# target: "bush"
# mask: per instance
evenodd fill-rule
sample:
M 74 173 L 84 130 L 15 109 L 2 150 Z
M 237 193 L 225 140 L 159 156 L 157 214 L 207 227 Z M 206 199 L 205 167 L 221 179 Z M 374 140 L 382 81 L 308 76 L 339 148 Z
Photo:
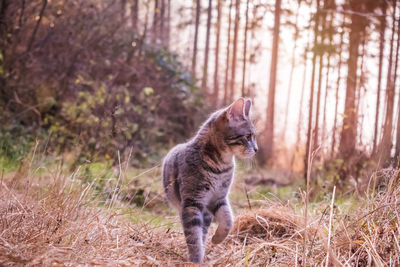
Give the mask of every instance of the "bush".
M 51 135 L 49 143 L 51 149 L 58 153 L 77 149 L 79 162 L 107 158 L 117 159 L 116 152 L 127 153 L 132 149 L 132 158 L 135 164 L 144 164 L 148 158 L 158 158 L 157 155 L 172 144 L 182 141 L 193 133 L 195 122 L 201 106 L 199 94 L 195 82 L 179 61 L 177 56 L 166 48 L 149 43 L 144 35 L 130 25 L 125 17 L 121 16 L 121 4 L 117 1 L 93 1 L 76 0 L 72 1 L 33 1 L 27 2 L 22 14 L 19 2 L 10 2 L 6 9 L 6 27 L 9 32 L 7 41 L 0 43 L 1 63 L 0 81 L 6 90 L 0 90 L 0 109 L 3 113 L 0 122 L 8 125 L 8 130 L 12 131 L 18 125 L 27 128 L 26 137 L 31 140 L 42 128 Z M 37 12 L 43 3 L 47 3 L 42 18 L 38 25 Z M 37 27 L 36 36 L 32 34 Z M 20 25 L 20 16 L 24 22 Z

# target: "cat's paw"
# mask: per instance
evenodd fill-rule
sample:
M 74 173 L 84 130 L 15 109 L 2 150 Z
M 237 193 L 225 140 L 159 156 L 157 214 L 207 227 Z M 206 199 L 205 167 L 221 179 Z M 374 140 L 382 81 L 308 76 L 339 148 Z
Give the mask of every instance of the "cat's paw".
M 225 238 L 226 237 L 222 236 L 215 234 L 212 238 L 212 240 L 211 240 L 213 244 L 220 244 Z

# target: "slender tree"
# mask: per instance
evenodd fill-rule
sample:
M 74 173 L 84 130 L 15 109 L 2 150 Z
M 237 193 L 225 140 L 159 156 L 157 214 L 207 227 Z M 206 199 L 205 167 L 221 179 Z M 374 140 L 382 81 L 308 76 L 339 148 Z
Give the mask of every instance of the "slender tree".
M 121 19 L 122 21 L 125 17 L 126 11 L 126 0 L 121 0 Z
M 273 139 L 274 135 L 274 124 L 275 102 L 276 80 L 277 73 L 279 40 L 280 25 L 281 7 L 281 0 L 277 0 L 275 3 L 274 22 L 274 28 L 271 59 L 269 87 L 268 92 L 267 115 L 266 125 L 265 132 L 265 142 L 263 150 L 265 150 L 261 153 L 261 162 L 265 163 L 269 162 L 272 156 L 274 143 Z
M 328 33 L 328 38 L 329 42 L 327 46 L 327 63 L 326 72 L 325 89 L 324 102 L 323 107 L 324 105 L 323 114 L 322 135 L 322 142 L 324 142 L 326 138 L 326 127 L 327 121 L 326 123 L 327 111 L 327 105 L 328 93 L 330 88 L 329 83 L 331 64 L 332 49 L 331 48 L 333 41 L 333 13 L 330 12 L 329 15 L 330 21 L 329 19 L 329 24 L 327 29 Z M 332 8 L 330 5 L 328 8 Z
M 238 36 L 239 27 L 240 15 L 240 0 L 236 0 L 235 5 L 235 11 L 234 32 L 233 42 L 232 61 L 231 75 L 230 84 L 230 90 L 229 94 L 230 102 L 232 102 L 234 97 L 234 90 L 236 75 L 237 54 Z
M 285 110 L 284 127 L 284 131 L 283 129 L 284 138 L 282 139 L 286 140 L 287 127 L 288 115 L 291 97 L 292 84 L 293 80 L 293 75 L 295 67 L 296 61 L 295 62 L 296 57 L 297 41 L 298 41 L 299 31 L 297 24 L 298 24 L 298 20 L 299 12 L 301 5 L 301 1 L 298 1 L 298 6 L 296 10 L 296 13 L 294 27 L 295 32 L 294 35 L 294 45 L 292 50 L 291 61 L 291 66 L 289 78 L 288 92 L 286 102 Z
M 164 45 L 165 45 L 166 39 L 166 35 L 165 28 L 164 24 L 165 20 L 166 7 L 165 0 L 159 0 L 161 1 L 160 6 L 160 11 L 159 9 L 160 14 L 159 30 L 159 35 L 161 40 L 161 44 Z
M 343 15 L 343 17 L 340 35 L 340 40 L 338 52 L 339 57 L 338 60 L 338 71 L 336 83 L 335 104 L 334 121 L 332 131 L 331 155 L 332 159 L 333 158 L 335 151 L 336 142 L 337 122 L 338 111 L 339 93 L 341 78 L 341 74 L 342 58 L 343 42 L 344 44 L 343 38 L 345 31 L 344 32 L 345 20 L 345 15 Z
M 365 65 L 366 52 L 367 40 L 367 35 L 366 31 L 365 31 L 362 38 L 362 48 L 361 59 L 359 81 L 358 79 L 356 94 L 356 111 L 360 111 L 362 107 L 361 103 L 363 98 L 363 91 L 365 78 L 365 74 L 363 74 L 367 71 L 364 69 Z M 360 121 L 358 124 L 360 131 L 358 131 L 359 133 L 358 138 L 359 144 L 362 144 L 362 132 L 364 120 L 364 116 L 365 115 L 360 115 Z M 360 112 L 360 114 L 363 114 L 363 112 Z
M 353 156 L 355 152 L 356 145 L 358 112 L 356 109 L 356 98 L 357 78 L 357 74 L 359 53 L 359 49 L 363 33 L 365 31 L 367 24 L 367 19 L 363 16 L 358 15 L 366 12 L 365 7 L 365 1 L 351 0 L 349 4 L 352 11 L 351 18 L 349 42 L 349 58 L 347 64 L 348 71 L 346 83 L 346 89 L 345 106 L 343 122 L 339 147 L 339 151 L 342 158 L 347 159 Z
M 208 10 L 207 21 L 206 38 L 205 51 L 204 64 L 203 68 L 204 72 L 203 73 L 202 84 L 202 88 L 203 92 L 206 92 L 207 90 L 208 67 L 209 48 L 210 36 L 211 21 L 212 13 L 212 0 L 209 0 Z
M 314 128 L 314 134 L 313 147 L 314 151 L 318 146 L 319 134 L 319 118 L 320 114 L 321 96 L 322 84 L 323 80 L 322 73 L 323 75 L 324 55 L 325 52 L 324 45 L 326 26 L 326 13 L 325 15 L 328 0 L 325 0 L 323 9 L 324 15 L 319 18 L 323 21 L 321 21 L 322 30 L 319 32 L 320 38 L 319 47 L 318 45 L 317 51 L 319 58 L 319 66 L 317 97 L 316 112 L 316 116 Z
M 392 27 L 392 31 L 390 47 L 389 64 L 388 68 L 386 90 L 386 112 L 385 121 L 383 127 L 383 132 L 382 139 L 380 143 L 379 156 L 379 162 L 385 166 L 388 162 L 392 146 L 392 134 L 393 120 L 394 106 L 395 86 L 397 67 L 398 59 L 397 61 L 398 51 L 398 46 L 397 44 L 395 64 L 393 61 L 393 52 L 394 42 L 396 27 L 396 1 L 394 0 L 393 3 Z M 392 70 L 394 66 L 394 71 Z
M 213 101 L 214 99 L 214 105 L 216 105 L 218 100 L 219 84 L 219 79 L 218 81 L 219 73 L 219 59 L 220 41 L 221 21 L 221 16 L 222 0 L 217 0 L 217 13 L 216 34 L 216 39 L 215 58 L 214 79 L 214 86 L 212 96 Z
M 137 29 L 138 31 L 138 23 L 139 5 L 139 0 L 133 0 L 133 2 L 131 6 L 131 15 L 132 27 L 135 35 L 137 36 L 138 34 Z
M 31 49 L 36 37 L 37 32 L 39 28 L 41 22 L 44 15 L 45 10 L 47 6 L 48 1 L 47 0 L 43 0 L 42 2 L 42 6 L 35 26 L 30 38 L 27 46 L 26 53 L 30 52 Z M 3 6 L 2 9 L 6 8 L 8 1 L 3 1 L 2 6 Z M 3 23 L 2 21 L 1 23 Z
M 158 27 L 160 22 L 159 15 L 159 0 L 154 0 L 154 6 L 153 19 L 152 31 L 153 33 L 152 38 L 152 42 L 154 45 L 156 41 L 159 33 L 159 27 Z
M 246 96 L 247 95 L 245 91 L 245 80 L 246 72 L 247 54 L 247 40 L 248 30 L 249 4 L 249 0 L 247 0 L 246 3 L 245 25 L 244 43 L 243 50 L 243 60 L 242 79 L 242 84 L 241 88 L 242 96 Z
M 166 39 L 166 44 L 169 48 L 170 40 L 171 23 L 171 0 L 168 0 L 167 5 L 167 22 Z
M 303 117 L 304 95 L 306 82 L 307 74 L 308 57 L 307 57 L 310 45 L 310 34 L 308 34 L 307 41 L 307 45 L 305 49 L 304 54 L 303 61 L 304 59 L 304 65 L 302 81 L 302 85 L 300 101 L 299 113 L 297 126 L 296 137 L 295 151 L 292 155 L 290 166 L 290 169 L 293 170 L 295 159 L 295 157 L 299 151 L 301 138 L 301 131 L 303 123 Z
M 227 43 L 226 51 L 227 56 L 226 57 L 225 79 L 224 84 L 224 105 L 226 105 L 229 101 L 230 100 L 228 86 L 228 81 L 230 65 L 230 57 L 231 29 L 231 16 L 233 4 L 233 0 L 230 0 L 229 10 L 228 21 Z
M 320 0 L 316 0 L 316 4 L 317 8 L 314 20 L 314 35 L 313 50 L 311 79 L 310 94 L 309 106 L 308 123 L 307 132 L 306 151 L 304 161 L 304 173 L 305 185 L 307 181 L 308 165 L 308 159 L 311 152 L 310 147 L 312 130 L 313 114 L 314 96 L 315 76 L 316 66 L 316 62 L 317 54 L 315 50 L 318 45 L 318 38 L 319 18 L 320 14 L 319 13 L 320 4 Z
M 397 163 L 396 167 L 399 168 L 398 161 L 399 163 L 400 147 L 400 91 L 399 89 L 398 106 L 398 112 L 397 110 L 398 115 L 397 120 L 396 137 L 395 154 L 395 158 L 394 158 Z M 400 87 L 399 88 L 400 90 Z
M 374 131 L 373 148 L 373 155 L 376 151 L 376 148 L 378 136 L 379 113 L 380 111 L 380 103 L 381 87 L 382 77 L 383 61 L 385 42 L 386 19 L 387 7 L 387 3 L 386 1 L 382 1 L 381 9 L 383 14 L 379 19 L 380 44 L 379 47 L 379 62 L 378 73 L 377 96 L 376 106 L 375 121 Z
M 196 0 L 196 12 L 195 25 L 194 44 L 193 48 L 192 65 L 192 73 L 195 77 L 196 73 L 197 55 L 198 36 L 199 25 L 200 17 L 200 13 L 201 7 L 200 0 Z

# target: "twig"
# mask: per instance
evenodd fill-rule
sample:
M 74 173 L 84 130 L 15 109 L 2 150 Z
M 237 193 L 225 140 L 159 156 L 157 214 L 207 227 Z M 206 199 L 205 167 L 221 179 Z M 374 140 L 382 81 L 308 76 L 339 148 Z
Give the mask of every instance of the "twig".
M 329 266 L 330 250 L 331 232 L 332 224 L 333 210 L 334 206 L 334 202 L 335 196 L 336 186 L 334 186 L 332 195 L 332 199 L 330 209 L 329 227 L 328 232 L 328 237 L 327 252 L 326 267 L 328 267 Z
M 249 210 L 252 210 L 251 204 L 249 199 L 248 192 L 246 185 L 244 185 L 244 188 L 248 204 Z
M 304 222 L 305 228 L 303 240 L 303 266 L 305 267 L 306 265 L 306 252 L 307 234 L 308 206 L 309 185 L 312 160 L 311 153 L 308 153 L 308 157 L 307 162 L 308 160 L 307 169 L 306 184 L 305 201 Z M 312 138 L 310 138 L 309 149 L 309 151 L 311 151 L 312 143 Z
M 32 33 L 26 52 L 27 54 L 30 51 L 32 46 L 37 32 L 41 21 L 43 17 L 45 9 L 46 9 L 47 4 L 47 0 L 43 0 L 43 3 L 42 8 L 39 15 L 39 19 L 38 19 L 33 32 Z
M 119 191 L 120 187 L 120 181 L 122 173 L 121 163 L 120 158 L 120 153 L 118 149 L 118 156 L 119 168 L 119 172 L 118 176 L 117 183 L 114 189 L 113 195 L 110 202 L 109 209 L 112 207 L 114 201 L 116 196 L 116 192 Z

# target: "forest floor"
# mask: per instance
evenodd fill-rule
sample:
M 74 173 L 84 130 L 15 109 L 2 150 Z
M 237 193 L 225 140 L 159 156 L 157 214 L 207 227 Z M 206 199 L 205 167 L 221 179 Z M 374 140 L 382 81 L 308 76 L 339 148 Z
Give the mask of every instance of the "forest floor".
M 27 158 L 17 169 L 8 170 L 3 167 L 0 180 L 0 266 L 67 265 L 110 265 L 131 266 L 154 265 L 167 266 L 184 265 L 187 259 L 185 242 L 177 213 L 165 203 L 162 192 L 159 166 L 145 170 L 133 169 L 122 163 L 115 167 L 99 163 L 85 164 L 71 171 L 62 157 L 51 160 Z M 234 228 L 227 240 L 217 246 L 210 243 L 211 237 L 216 227 L 212 224 L 206 245 L 205 266 L 247 266 L 270 265 L 278 266 L 327 265 L 365 266 L 372 264 L 379 266 L 400 266 L 400 260 L 400 186 L 398 173 L 394 170 L 381 170 L 379 174 L 385 176 L 386 186 L 371 190 L 362 195 L 345 196 L 334 192 L 323 192 L 321 200 L 309 202 L 305 218 L 305 193 L 295 185 L 286 186 L 284 179 L 277 183 L 269 179 L 275 175 L 264 171 L 264 176 L 248 174 L 252 167 L 241 164 L 230 196 L 235 215 Z

